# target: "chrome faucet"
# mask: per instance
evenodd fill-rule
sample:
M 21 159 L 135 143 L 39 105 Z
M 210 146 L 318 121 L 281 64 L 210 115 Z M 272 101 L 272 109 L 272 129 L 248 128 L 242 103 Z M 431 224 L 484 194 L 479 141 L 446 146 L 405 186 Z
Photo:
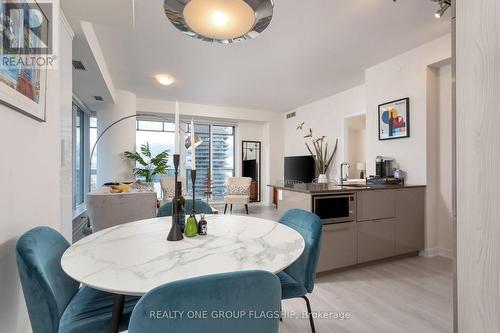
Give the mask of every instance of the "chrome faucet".
M 348 180 L 347 172 L 344 178 L 344 167 L 350 168 L 350 164 L 346 162 L 345 162 L 340 165 L 340 182 L 342 186 L 345 183 L 343 182 Z

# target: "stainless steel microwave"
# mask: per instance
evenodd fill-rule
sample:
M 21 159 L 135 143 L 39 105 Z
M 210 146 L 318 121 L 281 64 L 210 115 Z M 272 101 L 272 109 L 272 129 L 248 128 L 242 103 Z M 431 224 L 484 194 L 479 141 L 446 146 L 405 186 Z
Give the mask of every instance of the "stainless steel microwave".
M 349 193 L 345 194 L 322 196 L 315 196 L 313 199 L 313 210 L 315 214 L 319 216 L 324 224 L 333 224 L 338 223 L 351 222 L 356 220 L 356 193 Z

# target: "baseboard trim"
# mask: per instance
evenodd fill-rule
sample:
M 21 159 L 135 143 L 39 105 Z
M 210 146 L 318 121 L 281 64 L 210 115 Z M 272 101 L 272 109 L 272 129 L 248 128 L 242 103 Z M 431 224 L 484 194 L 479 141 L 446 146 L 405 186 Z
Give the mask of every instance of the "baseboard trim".
M 453 252 L 450 250 L 442 248 L 428 248 L 430 249 L 425 249 L 421 251 L 420 251 L 419 255 L 425 257 L 434 257 L 439 256 L 451 259 L 454 259 Z
M 427 248 L 421 251 L 420 251 L 419 255 L 423 257 L 433 257 L 438 256 L 439 252 L 439 249 L 437 248 Z
M 317 275 L 320 276 L 323 274 L 329 274 L 334 272 L 336 273 L 364 267 L 393 261 L 408 258 L 415 257 L 419 256 L 419 252 L 411 252 L 404 254 L 398 255 L 391 257 L 380 259 L 372 261 L 360 263 L 353 265 L 342 267 L 331 269 L 329 270 L 317 271 Z
M 440 248 L 439 251 L 439 256 L 451 259 L 455 259 L 455 257 L 452 250 Z

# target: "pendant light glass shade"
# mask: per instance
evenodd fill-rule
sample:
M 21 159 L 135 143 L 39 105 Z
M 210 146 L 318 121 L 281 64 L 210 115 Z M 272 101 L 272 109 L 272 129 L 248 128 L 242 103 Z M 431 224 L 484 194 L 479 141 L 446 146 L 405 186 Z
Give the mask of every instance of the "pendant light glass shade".
M 166 15 L 175 27 L 189 36 L 206 41 L 222 43 L 231 43 L 237 41 L 246 40 L 255 37 L 265 30 L 269 24 L 271 20 L 273 12 L 273 0 L 164 0 L 164 7 Z

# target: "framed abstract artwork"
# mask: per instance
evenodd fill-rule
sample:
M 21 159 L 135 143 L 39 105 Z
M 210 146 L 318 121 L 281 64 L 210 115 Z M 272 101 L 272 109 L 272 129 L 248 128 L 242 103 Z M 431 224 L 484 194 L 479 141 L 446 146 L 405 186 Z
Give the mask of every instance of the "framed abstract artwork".
M 398 100 L 392 101 L 378 106 L 378 118 L 379 140 L 387 140 L 405 138 L 410 137 L 410 98 L 404 98 Z
M 46 121 L 47 65 L 40 61 L 45 54 L 45 41 L 49 40 L 49 19 L 36 1 L 17 0 L 19 1 L 1 1 L 0 6 L 1 27 L 0 32 L 1 39 L 0 44 L 1 59 L 0 72 L 0 103 L 5 105 L 30 117 L 42 122 Z M 31 13 L 41 13 L 37 15 L 28 15 Z

